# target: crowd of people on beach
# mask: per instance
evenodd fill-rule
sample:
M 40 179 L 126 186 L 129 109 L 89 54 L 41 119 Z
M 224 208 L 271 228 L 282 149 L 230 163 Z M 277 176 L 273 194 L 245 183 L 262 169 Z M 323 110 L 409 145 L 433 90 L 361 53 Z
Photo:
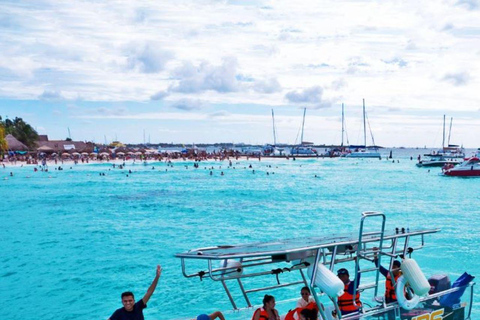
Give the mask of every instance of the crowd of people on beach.
M 105 169 L 101 168 L 102 171 L 97 174 L 100 176 L 107 176 L 111 170 L 119 169 L 127 178 L 139 170 L 133 170 L 134 166 L 142 165 L 145 167 L 152 165 L 150 169 L 167 172 L 177 164 L 187 162 L 181 165 L 186 169 L 193 168 L 206 170 L 210 176 L 226 176 L 226 170 L 233 169 L 239 169 L 250 170 L 251 174 L 275 175 L 275 168 L 279 168 L 270 164 L 260 165 L 253 165 L 254 161 L 258 163 L 262 161 L 262 157 L 258 156 L 253 158 L 248 156 L 242 157 L 237 155 L 233 157 L 229 156 L 208 158 L 173 158 L 169 157 L 163 158 L 163 156 L 139 159 L 134 158 L 112 159 L 95 159 L 81 158 L 77 159 L 51 158 L 44 157 L 39 159 L 31 158 L 11 158 L 4 161 L 0 161 L 0 165 L 5 169 L 8 167 L 23 167 L 26 165 L 32 165 L 34 173 L 41 172 L 50 173 L 53 171 L 62 171 L 66 169 L 72 170 L 77 164 L 111 164 L 111 168 Z M 10 171 L 8 176 L 3 176 L 5 181 L 14 176 L 14 172 Z M 319 174 L 313 173 L 313 178 L 321 178 Z M 202 162 L 206 162 L 210 162 L 207 166 L 202 166 Z M 220 164 L 218 165 L 211 165 L 212 160 Z M 158 164 L 167 164 L 167 169 L 164 165 L 155 167 Z M 125 169 L 128 165 L 133 167 L 129 170 Z M 245 160 L 250 162 L 245 166 Z M 399 163 L 399 160 L 392 160 L 395 162 Z M 221 163 L 227 162 L 226 166 Z M 28 174 L 27 178 L 33 177 Z M 53 178 L 50 174 L 48 178 Z M 299 167 L 303 166 L 300 162 Z M 189 163 L 193 160 L 193 164 Z
M 134 159 L 127 162 L 127 160 L 119 160 L 104 162 L 95 162 L 97 163 L 110 164 L 110 167 L 100 167 L 101 172 L 98 173 L 99 176 L 106 176 L 111 171 L 121 171 L 127 177 L 139 171 L 145 171 L 145 168 L 153 170 L 168 172 L 177 165 L 177 169 L 183 167 L 187 170 L 193 167 L 193 169 L 202 169 L 207 171 L 211 177 L 216 171 L 220 176 L 224 176 L 227 169 L 239 169 L 250 170 L 254 175 L 256 172 L 252 162 L 246 164 L 241 162 L 242 160 L 253 161 L 261 161 L 261 158 L 238 158 L 240 157 L 231 158 L 227 157 L 226 159 L 213 160 L 219 164 L 214 166 L 211 162 L 203 166 L 201 165 L 203 160 L 193 160 L 193 164 L 189 162 L 180 164 L 181 160 L 168 159 L 158 160 L 157 162 L 137 161 Z M 62 159 L 58 160 L 57 159 L 48 161 L 42 158 L 41 161 L 35 163 L 31 166 L 34 173 L 39 172 L 45 172 L 50 173 L 53 171 L 62 171 L 65 169 L 73 170 L 76 165 L 81 164 L 77 161 L 66 161 Z M 274 167 L 270 164 L 265 164 L 262 168 L 266 170 L 266 175 L 275 174 Z M 8 167 L 24 167 L 24 163 L 4 163 L 0 165 L 5 169 Z M 13 177 L 13 172 L 10 172 L 10 176 Z M 95 163 L 93 162 L 82 162 L 83 163 Z M 256 169 L 260 169 L 261 167 L 256 166 Z M 140 170 L 141 165 L 144 169 Z M 27 178 L 31 178 L 30 174 Z M 89 175 L 92 173 L 86 173 Z

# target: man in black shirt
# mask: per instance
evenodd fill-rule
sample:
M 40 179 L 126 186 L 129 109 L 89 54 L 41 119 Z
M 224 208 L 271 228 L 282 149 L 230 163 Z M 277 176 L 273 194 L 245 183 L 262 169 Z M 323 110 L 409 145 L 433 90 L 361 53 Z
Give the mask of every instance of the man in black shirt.
M 123 308 L 117 309 L 108 320 L 144 320 L 143 309 L 147 307 L 147 303 L 155 290 L 162 271 L 161 266 L 157 265 L 156 275 L 152 283 L 148 289 L 146 293 L 142 299 L 135 303 L 134 296 L 132 292 L 124 292 L 121 296 Z

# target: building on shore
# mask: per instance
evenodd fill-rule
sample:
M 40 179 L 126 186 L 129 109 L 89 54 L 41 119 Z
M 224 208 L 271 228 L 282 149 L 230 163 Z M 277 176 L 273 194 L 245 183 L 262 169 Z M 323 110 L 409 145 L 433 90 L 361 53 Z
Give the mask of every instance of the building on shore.
M 75 152 L 80 153 L 90 153 L 94 152 L 95 145 L 91 142 L 76 141 L 60 140 L 49 140 L 47 135 L 39 135 L 39 138 L 37 142 L 37 148 L 35 151 L 38 153 L 52 154 L 53 153 L 59 154 L 66 153 L 71 153 Z

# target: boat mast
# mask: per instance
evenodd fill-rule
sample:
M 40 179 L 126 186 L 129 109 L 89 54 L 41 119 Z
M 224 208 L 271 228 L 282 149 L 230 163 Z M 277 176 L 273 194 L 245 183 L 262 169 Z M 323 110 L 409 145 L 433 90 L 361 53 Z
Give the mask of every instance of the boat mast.
M 301 145 L 303 145 L 303 140 L 304 128 L 305 118 L 306 112 L 306 108 L 304 108 L 304 111 L 302 125 L 301 140 Z
M 272 110 L 272 114 L 273 130 L 274 146 L 276 146 L 276 132 L 275 125 L 274 112 L 272 108 L 271 112 Z
M 450 146 L 450 139 L 452 126 L 453 118 L 452 116 L 451 118 L 449 130 L 448 139 L 447 146 Z
M 367 148 L 366 141 L 366 124 L 365 107 L 365 99 L 363 99 L 363 120 L 364 136 L 364 147 Z
M 442 145 L 442 149 L 445 148 L 445 115 L 444 113 L 443 122 L 443 136 Z
M 341 143 L 341 147 L 343 147 L 344 143 L 344 130 L 345 132 L 344 127 L 344 103 L 342 103 L 342 132 Z

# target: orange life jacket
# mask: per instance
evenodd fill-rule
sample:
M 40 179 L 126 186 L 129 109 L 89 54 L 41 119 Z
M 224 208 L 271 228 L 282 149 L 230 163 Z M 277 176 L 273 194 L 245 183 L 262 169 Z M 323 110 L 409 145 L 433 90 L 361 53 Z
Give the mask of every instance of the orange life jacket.
M 349 293 L 348 292 L 348 285 L 347 283 L 344 287 L 344 294 L 338 298 L 338 305 L 341 312 L 345 314 L 351 313 L 357 311 L 358 311 L 359 307 L 362 305 L 360 299 L 360 295 L 357 289 L 355 300 L 356 306 L 354 305 L 353 300 L 353 295 Z
M 396 295 L 395 288 L 391 279 L 391 275 L 392 274 L 388 273 L 386 278 L 385 287 L 386 287 L 385 294 L 386 301 L 389 302 L 397 301 Z M 394 277 L 396 283 L 399 277 L 399 275 Z
M 395 288 L 391 279 L 391 277 L 390 273 L 388 273 L 386 278 L 386 282 L 385 284 L 386 288 L 385 295 L 385 301 L 388 303 L 392 302 L 397 301 L 396 292 Z M 397 276 L 394 276 L 395 281 L 395 285 L 397 283 L 399 276 L 400 278 L 401 273 L 398 273 Z
M 319 309 L 316 303 L 316 302 L 313 301 L 311 302 L 306 306 L 302 309 L 314 309 L 318 311 Z
M 301 309 L 302 308 L 296 308 L 294 309 L 289 311 L 286 315 L 284 319 L 285 320 L 294 320 L 299 319 L 299 315 L 298 315 Z M 297 314 L 297 316 L 294 315 Z
M 316 303 L 314 302 L 310 302 L 308 305 L 302 308 L 296 308 L 288 312 L 285 317 L 284 320 L 295 320 L 300 319 L 300 314 L 302 310 L 306 309 L 315 310 L 318 314 L 318 310 L 319 311 Z
M 263 320 L 267 320 L 269 319 L 269 315 L 267 311 L 262 307 L 262 308 L 257 309 L 254 313 L 252 317 L 252 320 L 253 320 L 255 316 L 258 313 L 256 312 L 260 312 L 260 318 L 258 319 Z

